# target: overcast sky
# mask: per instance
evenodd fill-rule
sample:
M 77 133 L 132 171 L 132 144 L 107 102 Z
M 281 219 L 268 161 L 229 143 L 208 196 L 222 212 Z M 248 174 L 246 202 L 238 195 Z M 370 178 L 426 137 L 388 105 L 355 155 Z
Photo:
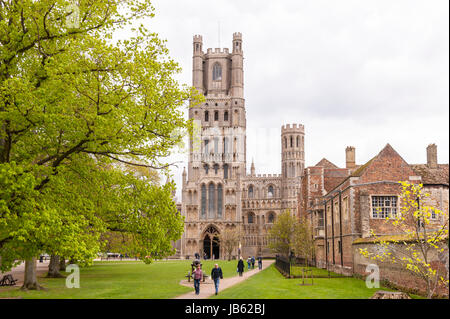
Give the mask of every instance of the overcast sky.
M 231 48 L 232 32 L 241 32 L 243 36 L 244 66 L 244 91 L 247 115 L 247 158 L 248 168 L 253 157 L 257 173 L 281 173 L 280 128 L 284 123 L 301 123 L 305 125 L 305 148 L 306 166 L 312 166 L 324 157 L 341 167 L 345 167 L 345 146 L 356 146 L 356 162 L 361 165 L 374 156 L 389 142 L 408 163 L 426 163 L 426 145 L 433 143 L 438 144 L 438 161 L 446 164 L 449 160 L 449 0 L 420 0 L 339 0 L 288 0 L 278 1 L 254 0 L 154 0 L 156 17 L 145 22 L 149 29 L 158 33 L 162 39 L 166 39 L 170 54 L 184 69 L 178 78 L 181 83 L 192 84 L 192 38 L 195 33 L 203 36 L 203 48 L 227 47 Z M 184 164 L 172 171 L 179 187 Z M 187 161 L 187 155 L 173 155 L 176 160 Z

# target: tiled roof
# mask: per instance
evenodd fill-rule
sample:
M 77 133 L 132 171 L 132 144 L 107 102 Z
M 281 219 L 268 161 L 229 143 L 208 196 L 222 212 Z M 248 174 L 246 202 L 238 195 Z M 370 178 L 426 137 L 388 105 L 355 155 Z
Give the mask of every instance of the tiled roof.
M 318 166 L 326 168 L 339 168 L 336 165 L 329 161 L 325 158 L 322 159 L 322 160 L 318 162 L 315 166 Z
M 367 167 L 373 160 L 375 157 L 373 158 L 364 164 L 359 166 L 357 169 L 352 172 L 351 176 L 353 177 L 357 177 L 361 176 L 364 171 Z
M 431 168 L 426 164 L 410 164 L 411 168 L 416 172 L 416 174 L 422 177 L 422 184 L 432 184 L 449 185 L 449 164 L 438 164 L 438 168 Z

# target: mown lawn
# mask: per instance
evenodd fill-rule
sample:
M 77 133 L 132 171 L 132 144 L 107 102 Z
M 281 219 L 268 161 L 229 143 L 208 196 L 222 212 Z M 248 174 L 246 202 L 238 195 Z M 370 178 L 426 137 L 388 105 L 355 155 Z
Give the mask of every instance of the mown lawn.
M 393 290 L 383 287 L 370 289 L 366 287 L 365 281 L 355 278 L 336 278 L 335 273 L 332 278 L 318 278 L 314 279 L 314 285 L 306 286 L 301 286 L 302 279 L 287 279 L 281 275 L 274 265 L 271 266 L 241 283 L 220 292 L 219 295 L 211 297 L 211 299 L 313 299 L 368 299 L 378 290 Z M 416 299 L 419 296 L 411 296 Z
M 20 291 L 17 287 L 9 288 L 4 287 L 0 288 L 0 298 L 10 297 L 62 299 L 102 299 L 115 298 L 126 299 L 130 298 L 137 299 L 143 298 L 154 299 L 168 299 L 193 290 L 179 284 L 190 269 L 191 260 L 173 261 L 168 261 L 158 261 L 148 265 L 138 261 L 112 261 L 94 262 L 93 266 L 80 269 L 80 288 L 69 289 L 65 287 L 65 278 L 57 279 L 38 278 L 39 283 L 48 289 L 47 291 L 30 291 L 26 292 Z M 223 271 L 225 277 L 236 276 L 236 261 L 218 261 Z M 211 261 L 202 261 L 204 270 L 209 276 L 215 262 Z
M 329 276 L 334 278 L 335 277 L 342 277 L 342 275 L 333 272 L 329 272 L 327 271 L 329 270 L 312 267 L 307 267 L 312 271 L 307 273 L 309 277 L 312 274 L 314 278 L 321 278 L 325 277 L 328 278 Z M 301 277 L 302 275 L 302 271 L 305 267 L 296 266 L 292 266 L 291 269 L 291 275 Z

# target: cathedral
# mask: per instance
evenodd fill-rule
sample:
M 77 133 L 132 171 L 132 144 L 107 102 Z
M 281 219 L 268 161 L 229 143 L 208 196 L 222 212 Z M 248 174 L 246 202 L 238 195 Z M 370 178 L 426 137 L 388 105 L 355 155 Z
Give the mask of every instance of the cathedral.
M 233 33 L 232 52 L 227 48 L 220 48 L 203 50 L 203 41 L 201 35 L 195 35 L 193 39 L 193 85 L 205 98 L 201 104 L 193 105 L 189 110 L 189 117 L 195 124 L 196 132 L 190 140 L 189 147 L 189 160 L 182 177 L 182 190 L 181 213 L 185 218 L 185 229 L 181 241 L 177 243 L 177 252 L 181 257 L 188 258 L 198 253 L 203 257 L 216 259 L 225 258 L 224 249 L 220 244 L 219 236 L 225 229 L 233 229 L 240 232 L 240 245 L 233 255 L 238 257 L 239 251 L 242 256 L 273 256 L 272 252 L 267 247 L 267 235 L 277 216 L 286 209 L 296 216 L 298 208 L 298 194 L 305 163 L 304 148 L 304 126 L 300 124 L 288 124 L 281 127 L 281 174 L 256 174 L 253 162 L 249 173 L 247 169 L 246 136 L 246 108 L 244 95 L 243 44 L 241 33 Z

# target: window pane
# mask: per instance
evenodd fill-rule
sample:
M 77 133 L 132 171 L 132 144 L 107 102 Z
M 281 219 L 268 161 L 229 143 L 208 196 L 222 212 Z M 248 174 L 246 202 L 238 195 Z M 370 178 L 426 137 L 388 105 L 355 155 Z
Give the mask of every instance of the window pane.
M 215 199 L 215 189 L 214 184 L 210 184 L 209 187 L 208 195 L 209 197 L 209 216 L 210 218 L 214 218 L 215 213 L 214 209 Z
M 221 64 L 216 63 L 213 68 L 213 81 L 221 81 L 222 79 L 222 69 L 220 65 Z
M 223 198 L 223 192 L 222 185 L 219 184 L 217 190 L 217 216 L 218 218 L 222 218 L 222 214 Z
M 228 166 L 226 163 L 223 167 L 224 173 L 224 179 L 228 179 Z
M 201 217 L 204 218 L 206 217 L 206 186 L 204 185 L 202 185 L 201 190 Z

